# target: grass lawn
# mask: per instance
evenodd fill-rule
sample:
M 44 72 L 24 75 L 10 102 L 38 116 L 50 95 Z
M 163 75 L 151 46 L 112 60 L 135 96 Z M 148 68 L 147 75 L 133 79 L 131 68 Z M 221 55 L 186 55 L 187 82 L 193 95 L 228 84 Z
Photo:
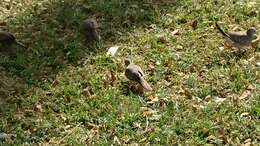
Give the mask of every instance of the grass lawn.
M 226 30 L 236 31 L 243 30 L 253 26 L 260 32 L 260 2 L 256 0 L 174 0 L 102 0 L 25 0 L 13 1 L 5 0 L 0 2 L 0 29 L 12 32 L 19 41 L 30 47 L 26 50 L 13 46 L 17 53 L 12 55 L 0 53 L 0 145 L 68 145 L 72 146 L 83 145 L 227 145 L 260 145 L 260 77 L 259 73 L 260 49 L 259 42 L 242 54 L 238 55 L 230 48 L 225 45 L 225 41 L 214 25 L 216 21 Z M 141 66 L 146 74 L 146 78 L 154 90 L 146 93 L 144 97 L 140 97 L 128 90 L 129 82 L 124 75 L 125 67 L 123 63 L 125 57 L 131 58 L 133 62 Z M 92 16 L 94 13 L 100 26 L 101 41 L 90 45 L 86 43 L 82 34 L 81 25 L 83 20 Z M 113 57 L 106 55 L 107 47 L 120 46 L 117 54 Z

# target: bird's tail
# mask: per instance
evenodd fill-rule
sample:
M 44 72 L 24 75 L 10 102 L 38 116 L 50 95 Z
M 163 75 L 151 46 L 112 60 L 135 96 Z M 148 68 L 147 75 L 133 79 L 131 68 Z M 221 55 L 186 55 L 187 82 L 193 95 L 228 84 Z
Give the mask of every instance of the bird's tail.
M 229 38 L 229 35 L 222 30 L 220 26 L 219 26 L 217 22 L 215 24 L 217 29 L 219 30 L 222 35 Z
M 144 89 L 149 90 L 147 91 L 152 91 L 153 90 L 147 81 L 143 78 L 140 80 L 140 83 Z
M 26 49 L 27 47 L 23 44 L 17 41 L 14 42 L 17 44 L 17 45 Z

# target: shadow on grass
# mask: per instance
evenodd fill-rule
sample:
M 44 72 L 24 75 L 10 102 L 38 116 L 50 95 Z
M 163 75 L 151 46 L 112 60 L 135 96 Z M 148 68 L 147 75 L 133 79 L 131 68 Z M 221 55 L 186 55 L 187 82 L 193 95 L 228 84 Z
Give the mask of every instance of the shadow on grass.
M 138 0 L 131 1 L 125 0 L 115 0 L 107 1 L 99 0 L 92 2 L 85 0 L 73 1 L 75 0 L 58 0 L 50 2 L 35 2 L 32 7 L 28 7 L 24 12 L 20 14 L 14 19 L 8 20 L 6 29 L 16 34 L 17 39 L 29 47 L 27 50 L 20 50 L 16 47 L 17 51 L 15 55 L 6 55 L 0 54 L 0 76 L 1 80 L 0 91 L 1 105 L 9 104 L 13 104 L 13 109 L 18 108 L 22 99 L 16 100 L 17 99 L 29 96 L 31 87 L 39 87 L 44 89 L 44 83 L 51 83 L 59 71 L 66 70 L 66 66 L 76 66 L 80 65 L 80 61 L 85 59 L 90 58 L 98 53 L 103 53 L 106 47 L 116 42 L 120 36 L 125 35 L 134 28 L 147 25 L 154 23 L 159 13 L 157 6 L 152 3 Z M 81 24 L 83 20 L 95 15 L 100 26 L 100 30 L 102 41 L 90 45 L 85 42 L 81 29 Z M 7 105 L 0 108 L 0 112 L 5 112 Z
M 64 1 L 54 1 L 50 3 L 37 4 L 26 11 L 15 19 L 10 21 L 8 28 L 11 32 L 18 32 L 22 35 L 18 39 L 26 44 L 30 48 L 25 51 L 18 51 L 14 57 L 6 56 L 1 57 L 0 64 L 3 69 L 1 69 L 17 76 L 23 79 L 30 85 L 37 85 L 55 76 L 56 73 L 63 69 L 69 64 L 77 65 L 79 60 L 98 53 L 103 52 L 106 45 L 116 41 L 120 35 L 124 35 L 125 33 L 138 26 L 154 22 L 157 13 L 154 5 L 136 1 L 131 2 L 114 0 L 106 2 L 100 0 L 95 2 L 77 1 L 68 0 Z M 90 45 L 85 42 L 80 27 L 83 20 L 92 16 L 95 15 L 101 27 L 100 33 L 101 31 L 102 40 L 101 42 Z

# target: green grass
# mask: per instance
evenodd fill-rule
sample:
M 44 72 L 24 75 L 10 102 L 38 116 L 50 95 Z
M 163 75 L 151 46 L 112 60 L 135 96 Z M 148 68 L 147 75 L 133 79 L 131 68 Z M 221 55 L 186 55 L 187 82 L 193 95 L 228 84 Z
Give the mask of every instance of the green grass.
M 260 27 L 259 1 L 204 1 L 180 0 L 175 3 L 161 2 L 149 0 L 138 1 L 118 0 L 99 0 L 92 2 L 85 0 L 59 0 L 55 1 L 21 0 L 12 4 L 10 11 L 8 2 L 0 2 L 0 27 L 14 33 L 18 40 L 29 46 L 29 50 L 22 50 L 13 46 L 18 52 L 13 56 L 0 53 L 0 131 L 9 135 L 4 141 L 0 141 L 0 145 L 125 145 L 178 145 L 223 145 L 227 144 L 234 145 L 249 143 L 253 145 L 260 145 L 260 99 L 259 68 L 256 64 L 259 60 L 259 46 L 249 49 L 244 55 L 237 55 L 228 48 L 218 49 L 223 46 L 224 40 L 214 27 L 214 22 L 219 21 L 224 30 L 231 30 L 236 27 L 242 31 L 254 25 L 259 31 Z M 128 90 L 128 82 L 124 75 L 123 59 L 128 56 L 144 69 L 147 79 L 151 84 L 154 90 L 144 96 L 145 102 L 141 102 L 139 97 Z M 90 46 L 85 43 L 80 27 L 83 20 L 95 14 L 100 25 L 102 40 Z M 115 57 L 106 56 L 106 48 L 117 45 L 121 47 Z M 215 97 L 226 98 L 223 102 L 218 103 L 214 101 Z M 192 29 L 191 23 L 198 20 L 197 29 Z M 178 34 L 172 35 L 173 31 L 179 29 Z M 240 100 L 245 94 L 249 95 Z M 154 98 L 159 100 L 148 101 Z M 112 79 L 111 74 L 117 79 Z

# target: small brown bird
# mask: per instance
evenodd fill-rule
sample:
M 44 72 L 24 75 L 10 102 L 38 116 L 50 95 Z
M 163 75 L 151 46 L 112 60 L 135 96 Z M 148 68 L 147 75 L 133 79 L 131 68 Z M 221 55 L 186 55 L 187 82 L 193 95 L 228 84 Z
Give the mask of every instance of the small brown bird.
M 138 83 L 146 90 L 151 91 L 152 89 L 148 83 L 144 78 L 144 74 L 141 68 L 139 67 L 141 66 L 136 65 L 131 63 L 130 59 L 125 59 L 125 65 L 127 66 L 125 72 L 125 76 L 130 80 Z
M 17 41 L 16 40 L 16 39 L 13 34 L 12 34 L 9 32 L 4 31 L 0 31 L 0 44 L 4 45 L 2 46 L 6 46 L 8 47 L 12 45 L 13 44 L 15 44 L 21 47 L 26 48 L 27 48 L 26 46 L 21 43 Z
M 98 25 L 96 19 L 94 18 L 90 18 L 83 21 L 83 29 L 84 33 L 89 41 L 97 41 L 101 39 L 101 38 L 97 30 L 98 29 Z
M 254 39 L 256 35 L 256 29 L 253 27 L 249 28 L 246 32 L 227 32 L 227 33 L 223 31 L 217 23 L 216 22 L 216 27 L 225 38 L 230 45 L 236 48 L 240 51 L 244 49 L 244 47 L 249 46 L 252 42 Z

